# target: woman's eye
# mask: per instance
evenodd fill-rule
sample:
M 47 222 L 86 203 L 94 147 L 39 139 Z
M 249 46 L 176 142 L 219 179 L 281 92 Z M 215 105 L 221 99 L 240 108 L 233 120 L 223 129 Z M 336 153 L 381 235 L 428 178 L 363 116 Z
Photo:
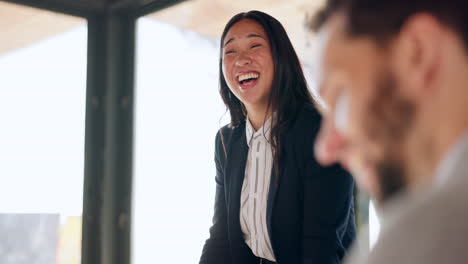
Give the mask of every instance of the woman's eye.
M 262 46 L 261 44 L 254 44 L 256 45 L 252 45 L 251 48 L 254 48 Z
M 232 54 L 236 51 L 229 50 L 225 52 L 226 55 L 231 54 Z

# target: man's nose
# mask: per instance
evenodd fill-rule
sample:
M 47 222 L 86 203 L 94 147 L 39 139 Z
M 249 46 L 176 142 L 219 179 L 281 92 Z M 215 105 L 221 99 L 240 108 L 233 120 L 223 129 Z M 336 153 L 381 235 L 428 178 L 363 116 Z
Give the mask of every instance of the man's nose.
M 341 153 L 344 151 L 345 143 L 344 137 L 338 132 L 331 121 L 323 119 L 321 126 L 320 131 L 316 140 L 314 149 L 316 158 L 318 162 L 324 166 L 328 166 L 333 164 L 339 161 L 340 152 Z

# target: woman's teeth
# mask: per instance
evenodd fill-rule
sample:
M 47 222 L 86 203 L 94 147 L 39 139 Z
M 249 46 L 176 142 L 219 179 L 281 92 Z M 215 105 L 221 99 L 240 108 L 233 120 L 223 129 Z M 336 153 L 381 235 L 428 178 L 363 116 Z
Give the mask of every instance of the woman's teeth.
M 255 79 L 259 78 L 259 74 L 257 73 L 246 73 L 248 74 L 243 74 L 238 77 L 239 82 L 241 83 L 247 80 L 254 79 Z

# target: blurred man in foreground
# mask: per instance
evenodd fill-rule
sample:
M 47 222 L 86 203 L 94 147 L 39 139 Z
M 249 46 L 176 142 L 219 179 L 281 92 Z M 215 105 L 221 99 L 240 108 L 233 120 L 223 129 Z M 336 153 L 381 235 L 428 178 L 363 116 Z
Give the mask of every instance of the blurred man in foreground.
M 312 28 L 318 32 L 321 43 L 320 78 L 320 94 L 326 105 L 323 110 L 324 120 L 316 147 L 317 158 L 325 165 L 339 161 L 353 173 L 359 185 L 370 193 L 379 203 L 382 213 L 383 222 L 380 237 L 375 247 L 365 261 L 358 263 L 468 263 L 468 18 L 465 14 L 468 4 L 466 0 L 380 0 L 329 0 L 312 24 Z

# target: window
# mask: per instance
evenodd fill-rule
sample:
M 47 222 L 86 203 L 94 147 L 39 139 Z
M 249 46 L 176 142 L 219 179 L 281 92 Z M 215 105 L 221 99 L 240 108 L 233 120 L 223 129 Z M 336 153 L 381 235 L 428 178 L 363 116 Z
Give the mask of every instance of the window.
M 216 132 L 224 123 L 219 121 L 225 111 L 218 93 L 218 57 L 217 42 L 213 39 L 147 18 L 141 18 L 138 23 L 137 48 L 137 70 L 135 136 L 133 246 L 133 264 L 145 263 L 149 260 L 155 263 L 196 263 L 199 257 L 210 226 L 214 201 L 214 140 Z
M 0 89 L 2 101 L 0 105 L 0 159 L 2 163 L 0 169 L 0 236 L 4 238 L 0 242 L 0 263 L 41 263 L 80 264 L 81 246 L 81 223 L 83 188 L 85 96 L 86 88 L 86 43 L 87 33 L 86 20 L 10 4 L 0 3 L 0 23 L 4 29 L 0 34 L 0 38 L 10 40 L 0 42 Z

